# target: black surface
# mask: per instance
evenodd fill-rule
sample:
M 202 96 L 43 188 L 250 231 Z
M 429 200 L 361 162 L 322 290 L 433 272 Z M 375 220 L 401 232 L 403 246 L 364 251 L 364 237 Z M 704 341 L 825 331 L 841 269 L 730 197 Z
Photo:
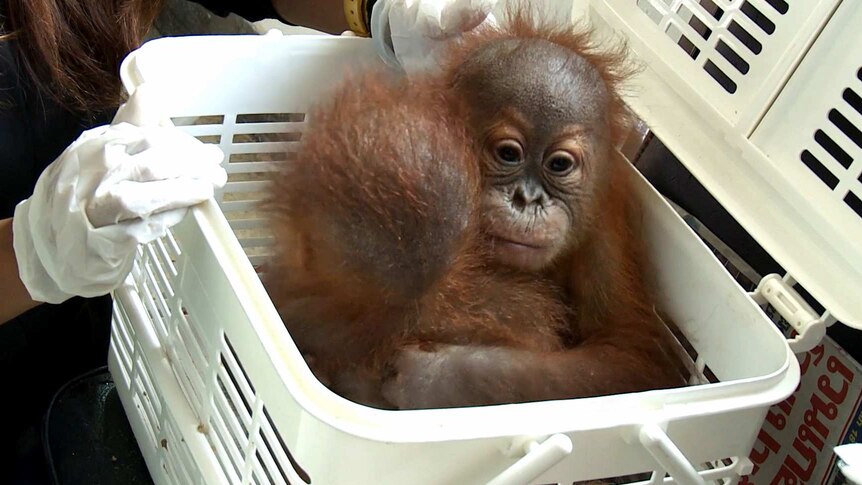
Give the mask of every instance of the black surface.
M 83 373 L 106 364 L 109 340 L 111 300 L 108 296 L 94 299 L 74 298 L 60 305 L 42 305 L 0 326 L 0 419 L 0 483 L 35 484 L 47 483 L 39 433 L 39 428 L 53 396 L 65 383 Z
M 248 0 L 243 2 L 239 2 L 235 0 L 191 0 L 201 5 L 210 11 L 220 16 L 225 17 L 232 13 L 244 18 L 249 21 L 256 21 L 264 19 L 280 19 L 270 0 Z
M 127 419 L 112 379 L 106 368 L 99 368 L 75 379 L 62 388 L 55 397 L 45 418 L 43 430 L 43 440 L 48 472 L 55 484 L 62 485 L 87 484 L 118 484 L 139 485 L 152 483 L 145 464 Z

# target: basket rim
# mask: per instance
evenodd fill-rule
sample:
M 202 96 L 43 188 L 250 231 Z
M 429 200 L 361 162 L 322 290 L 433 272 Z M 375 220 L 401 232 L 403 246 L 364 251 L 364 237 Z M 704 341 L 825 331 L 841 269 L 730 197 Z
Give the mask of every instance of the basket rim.
M 784 362 L 777 369 L 763 376 L 682 388 L 588 398 L 466 408 L 400 411 L 380 410 L 354 403 L 333 393 L 315 378 L 297 349 L 218 205 L 213 199 L 189 211 L 207 239 L 221 243 L 210 245 L 226 271 L 245 311 L 255 318 L 250 318 L 254 331 L 266 350 L 267 357 L 298 404 L 308 414 L 342 432 L 362 438 L 392 443 L 427 442 L 563 432 L 636 426 L 656 422 L 681 420 L 686 418 L 763 407 L 781 401 L 794 391 L 799 380 L 799 363 L 776 328 L 772 326 L 775 336 L 785 342 Z M 161 38 L 149 42 L 128 56 L 122 64 L 121 75 L 125 87 L 130 94 L 143 82 L 144 77 L 137 69 L 137 61 L 141 53 L 190 41 L 186 38 Z M 366 38 L 315 36 L 286 36 L 278 42 L 325 42 L 329 43 L 372 42 Z M 209 38 L 219 38 L 221 42 L 252 38 L 257 42 L 271 42 L 270 36 L 241 35 L 237 36 L 198 36 L 192 42 L 201 42 Z

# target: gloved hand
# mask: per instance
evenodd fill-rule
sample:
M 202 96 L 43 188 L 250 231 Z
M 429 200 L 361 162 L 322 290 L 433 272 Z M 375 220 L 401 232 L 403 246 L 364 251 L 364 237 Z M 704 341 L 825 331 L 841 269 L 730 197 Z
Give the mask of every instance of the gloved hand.
M 836 446 L 833 450 L 839 458 L 838 466 L 845 478 L 848 482 L 857 485 L 862 484 L 862 444 L 856 443 L 843 444 L 845 445 Z
M 51 303 L 59 303 L 74 296 L 92 297 L 106 294 L 117 287 L 131 270 L 137 246 L 165 235 L 168 228 L 181 221 L 188 207 L 213 197 L 214 187 L 222 187 L 226 182 L 226 171 L 219 165 L 225 156 L 217 146 L 205 144 L 148 114 L 158 111 L 155 98 L 143 84 L 134 93 L 131 100 L 119 109 L 112 125 L 87 130 L 61 154 L 39 177 L 32 196 L 17 205 L 13 221 L 13 242 L 21 280 L 34 300 Z
M 446 40 L 450 40 L 486 22 L 493 23 L 494 19 L 490 13 L 498 0 L 378 0 L 373 7 L 371 21 L 371 35 L 383 60 L 390 66 L 405 70 L 408 74 L 436 66 L 437 62 L 436 55 Z

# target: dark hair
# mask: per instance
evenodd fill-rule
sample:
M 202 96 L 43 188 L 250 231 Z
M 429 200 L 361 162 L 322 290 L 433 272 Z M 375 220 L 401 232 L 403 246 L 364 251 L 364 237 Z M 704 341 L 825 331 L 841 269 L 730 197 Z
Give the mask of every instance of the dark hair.
M 162 0 L 6 0 L 7 35 L 15 40 L 24 67 L 40 90 L 74 111 L 90 112 L 118 106 L 122 92 L 119 76 L 119 67 L 125 55 L 139 46 L 161 8 Z

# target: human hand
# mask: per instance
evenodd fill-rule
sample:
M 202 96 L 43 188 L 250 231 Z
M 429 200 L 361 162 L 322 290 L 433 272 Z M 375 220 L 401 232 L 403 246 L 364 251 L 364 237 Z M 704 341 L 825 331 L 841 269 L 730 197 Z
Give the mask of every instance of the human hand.
M 112 125 L 99 127 L 86 131 L 61 154 L 39 177 L 32 196 L 17 205 L 13 221 L 13 243 L 20 277 L 34 301 L 59 303 L 73 296 L 93 297 L 105 294 L 116 288 L 130 271 L 138 244 L 146 243 L 165 235 L 168 228 L 179 222 L 191 206 L 211 198 L 215 188 L 225 186 L 226 174 L 220 164 L 225 156 L 218 147 L 205 144 L 150 115 L 159 111 L 146 86 L 142 85 L 118 112 Z
M 485 23 L 494 23 L 494 18 L 490 13 L 498 0 L 379 0 L 373 7 L 371 22 L 371 33 L 382 59 L 390 66 L 405 70 L 408 74 L 436 66 L 437 54 L 446 41 L 454 38 Z

